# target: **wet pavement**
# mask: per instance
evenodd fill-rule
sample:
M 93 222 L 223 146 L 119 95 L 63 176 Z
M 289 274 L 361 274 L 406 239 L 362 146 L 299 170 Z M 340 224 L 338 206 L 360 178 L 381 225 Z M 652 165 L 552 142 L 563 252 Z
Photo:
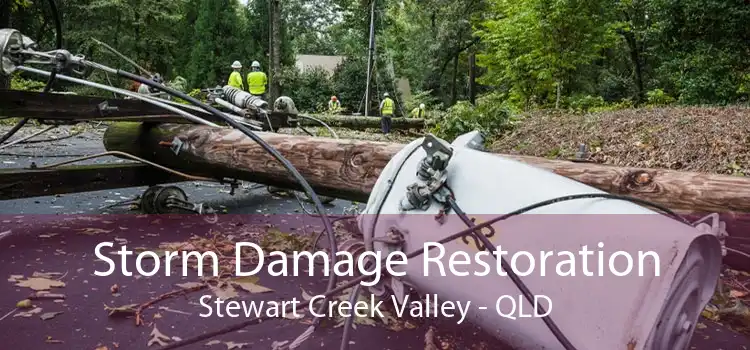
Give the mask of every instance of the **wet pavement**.
M 142 194 L 143 187 L 4 201 L 0 202 L 0 275 L 9 281 L 0 284 L 0 349 L 157 349 L 159 344 L 148 345 L 155 328 L 165 336 L 164 343 L 170 343 L 242 321 L 246 317 L 200 317 L 207 309 L 199 303 L 201 296 L 216 294 L 207 288 L 159 300 L 165 293 L 182 290 L 178 284 L 200 281 L 198 276 L 181 277 L 181 266 L 173 266 L 171 275 L 166 277 L 163 268 L 153 277 L 126 276 L 119 271 L 105 277 L 96 276 L 94 272 L 107 270 L 107 264 L 95 255 L 95 246 L 105 241 L 130 247 L 156 250 L 166 242 L 184 242 L 192 236 L 210 238 L 215 233 L 239 237 L 246 235 L 257 238 L 259 232 L 272 225 L 283 231 L 309 237 L 320 230 L 319 219 L 303 215 L 299 204 L 294 198 L 273 196 L 264 189 L 238 189 L 234 196 L 229 196 L 228 187 L 210 183 L 187 182 L 178 184 L 193 201 L 202 201 L 228 215 L 220 215 L 217 223 L 208 222 L 199 216 L 146 216 L 122 207 L 108 207 Z M 431 318 L 386 325 L 358 325 L 351 339 L 351 349 L 505 349 L 503 345 L 471 325 L 458 326 L 452 321 Z M 52 143 L 13 146 L 0 150 L 1 167 L 28 167 L 32 162 L 47 164 L 105 151 L 99 140 L 102 128 L 90 130 L 76 137 Z M 277 319 L 185 347 L 191 349 L 271 349 L 274 342 L 292 341 L 309 326 L 309 315 L 301 319 Z M 279 300 L 323 293 L 326 280 L 319 277 L 274 277 L 262 272 L 255 284 L 273 290 L 266 293 L 248 293 L 238 288 L 237 301 Z M 750 340 L 704 319 L 693 339 L 691 349 L 722 350 L 749 349 Z M 343 328 L 325 324 L 300 349 L 338 349 Z M 36 282 L 59 285 L 48 290 L 63 297 L 32 299 L 32 308 L 15 309 L 16 303 L 32 295 L 35 290 L 16 285 L 35 274 L 44 277 Z M 142 312 L 143 325 L 137 326 L 133 314 L 110 316 L 106 308 L 150 302 L 155 303 Z M 332 214 L 342 214 L 354 205 L 347 201 L 334 201 L 327 209 Z M 110 157 L 82 162 L 84 164 L 125 161 Z M 435 329 L 434 348 L 425 347 L 425 337 L 430 338 L 432 325 Z M 146 271 L 156 263 L 151 260 L 142 263 Z M 132 273 L 135 263 L 132 258 L 126 266 Z M 104 255 L 114 260 L 120 258 L 105 251 Z

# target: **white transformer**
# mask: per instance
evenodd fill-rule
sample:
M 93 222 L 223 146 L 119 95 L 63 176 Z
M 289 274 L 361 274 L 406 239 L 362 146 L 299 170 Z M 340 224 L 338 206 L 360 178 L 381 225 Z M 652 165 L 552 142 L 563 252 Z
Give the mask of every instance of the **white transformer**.
M 721 242 L 704 224 L 696 227 L 623 199 L 587 198 L 559 202 L 541 207 L 493 224 L 492 243 L 507 252 L 507 262 L 518 251 L 528 252 L 536 258 L 534 273 L 520 278 L 532 293 L 548 297 L 540 302 L 565 337 L 579 350 L 682 350 L 687 348 L 701 312 L 712 296 L 719 276 L 722 254 Z M 409 198 L 419 197 L 420 191 L 414 184 L 426 184 L 417 177 L 427 153 L 446 146 L 452 153 L 444 172 L 432 178 L 447 185 L 463 212 L 478 219 L 476 223 L 546 200 L 574 194 L 605 194 L 600 190 L 541 169 L 480 150 L 481 136 L 475 132 L 460 137 L 451 145 L 430 136 L 414 141 L 393 157 L 378 179 L 358 224 L 364 235 L 366 249 L 387 253 L 395 249 L 408 253 L 423 249 L 424 245 L 468 228 L 467 224 L 449 211 L 443 222 L 435 218 L 446 206 L 433 199 L 420 205 L 409 205 Z M 493 256 L 484 256 L 492 272 L 482 275 L 488 269 L 475 260 L 458 259 L 462 277 L 448 270 L 450 255 L 473 256 L 483 248 L 472 237 L 446 243 L 441 261 L 446 270 L 443 276 L 433 262 L 440 252 L 431 250 L 429 265 L 419 256 L 400 268 L 407 275 L 369 289 L 379 295 L 387 289 L 402 302 L 408 286 L 423 294 L 435 294 L 443 301 L 471 301 L 467 319 L 516 349 L 564 349 L 561 343 L 540 317 L 523 317 L 533 313 L 533 304 L 526 301 L 513 281 L 496 273 Z M 578 254 L 584 245 L 591 252 L 589 268 L 595 276 L 585 276 L 583 267 L 575 266 L 576 276 L 558 272 L 555 265 L 570 257 L 555 254 L 564 251 Z M 631 252 L 631 273 L 616 277 L 612 271 L 627 271 L 627 259 L 621 254 L 613 259 L 614 251 Z M 516 262 L 520 270 L 529 270 L 531 258 L 522 254 Z M 514 319 L 508 316 L 512 308 L 511 297 L 523 311 Z M 598 276 L 597 257 L 603 257 L 604 275 Z M 399 247 L 394 247 L 392 231 L 402 236 Z M 543 277 L 539 269 L 544 263 L 547 271 Z M 436 189 L 422 186 L 421 191 L 432 192 Z M 544 260 L 543 252 L 554 253 Z

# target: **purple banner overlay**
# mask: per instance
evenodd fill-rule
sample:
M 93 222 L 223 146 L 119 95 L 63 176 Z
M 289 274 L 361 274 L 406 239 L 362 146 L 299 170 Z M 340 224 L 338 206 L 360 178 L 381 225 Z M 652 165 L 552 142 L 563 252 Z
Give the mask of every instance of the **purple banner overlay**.
M 1 342 L 9 348 L 38 349 L 57 342 L 61 348 L 92 349 L 144 349 L 172 343 L 255 317 L 269 317 L 269 321 L 187 347 L 193 349 L 219 349 L 245 343 L 241 348 L 270 348 L 273 342 L 293 341 L 319 315 L 327 320 L 311 341 L 315 348 L 338 349 L 342 322 L 350 315 L 356 315 L 353 341 L 357 349 L 421 348 L 427 332 L 456 349 L 506 349 L 504 334 L 485 331 L 497 319 L 497 328 L 544 327 L 539 318 L 548 316 L 580 342 L 586 337 L 577 327 L 587 323 L 575 313 L 586 303 L 609 305 L 611 325 L 599 327 L 601 332 L 632 326 L 618 318 L 619 309 L 633 323 L 645 307 L 662 308 L 663 301 L 643 301 L 658 294 L 664 297 L 676 274 L 692 253 L 710 270 L 712 261 L 750 269 L 750 259 L 729 253 L 724 257 L 712 235 L 663 215 L 521 215 L 492 224 L 480 232 L 497 248 L 493 254 L 480 239 L 470 235 L 440 244 L 434 243 L 468 228 L 465 219 L 450 213 L 440 220 L 433 215 L 329 216 L 334 223 L 338 254 L 331 258 L 329 241 L 320 218 L 307 215 L 0 215 L 0 269 L 8 281 L 0 284 Z M 690 345 L 695 349 L 739 349 L 750 340 L 710 321 L 702 320 Z M 367 274 L 360 284 L 364 291 L 353 305 L 346 305 L 351 288 L 334 297 L 336 303 L 321 312 L 317 309 L 330 277 L 342 283 Z M 727 224 L 727 247 L 743 252 L 750 252 L 750 238 L 743 226 L 750 218 L 734 217 Z M 534 294 L 533 302 L 527 302 L 507 274 L 516 273 Z M 495 215 L 468 215 L 474 226 L 493 219 Z M 500 256 L 509 264 L 505 267 L 495 259 Z M 405 255 L 418 252 L 422 254 L 407 260 Z

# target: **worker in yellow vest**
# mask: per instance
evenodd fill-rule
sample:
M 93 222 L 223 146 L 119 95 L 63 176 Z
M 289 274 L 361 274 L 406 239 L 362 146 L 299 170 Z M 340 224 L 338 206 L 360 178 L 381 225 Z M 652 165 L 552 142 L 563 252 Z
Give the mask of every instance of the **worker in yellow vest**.
M 260 63 L 257 61 L 253 61 L 251 65 L 251 72 L 247 76 L 247 81 L 249 93 L 252 95 L 257 96 L 265 100 L 265 95 L 268 81 L 267 76 L 264 72 L 260 71 Z
M 332 96 L 328 103 L 328 107 L 329 113 L 339 113 L 341 109 L 341 104 L 339 100 L 338 100 L 336 96 Z
M 233 70 L 229 77 L 227 85 L 234 87 L 241 90 L 244 90 L 243 86 L 242 77 L 240 71 L 243 67 L 239 61 L 234 61 L 231 66 Z
M 394 108 L 394 101 L 389 98 L 389 94 L 386 92 L 383 96 L 384 98 L 380 104 L 381 126 L 382 132 L 387 136 L 390 132 L 391 127 Z
M 418 106 L 420 107 L 416 107 L 410 112 L 410 116 L 413 118 L 424 118 L 425 116 L 425 104 L 423 103 Z

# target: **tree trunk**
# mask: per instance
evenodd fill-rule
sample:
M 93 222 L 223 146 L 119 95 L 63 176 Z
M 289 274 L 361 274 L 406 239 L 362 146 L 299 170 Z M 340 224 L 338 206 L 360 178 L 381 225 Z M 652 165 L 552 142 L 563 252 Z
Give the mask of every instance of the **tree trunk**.
M 457 54 L 454 58 L 453 76 L 452 79 L 451 100 L 451 106 L 455 104 L 457 100 L 457 87 L 458 67 L 458 63 L 460 54 Z
M 10 2 L 13 0 L 0 0 L 0 28 L 10 28 Z M 10 89 L 10 77 L 0 74 L 0 89 Z
M 314 116 L 330 126 L 355 130 L 376 129 L 380 128 L 381 119 L 377 117 L 351 116 Z M 423 129 L 434 124 L 432 122 L 424 119 L 414 118 L 392 118 L 392 123 L 391 128 L 396 130 L 419 129 Z M 299 123 L 303 126 L 321 126 L 320 124 L 310 120 L 304 119 L 299 119 Z
M 302 189 L 280 164 L 254 142 L 237 130 L 202 126 L 169 124 L 147 124 L 122 122 L 113 124 L 105 133 L 103 140 L 107 151 L 123 151 L 190 174 L 219 178 L 232 178 L 297 190 Z M 718 212 L 727 223 L 727 231 L 736 239 L 728 240 L 728 247 L 747 251 L 742 242 L 750 239 L 750 178 L 668 170 L 627 168 L 514 155 L 501 155 L 506 158 L 512 159 L 541 168 L 611 193 L 638 197 L 686 213 L 694 220 L 707 213 Z M 289 160 L 320 195 L 362 202 L 366 202 L 370 192 L 381 172 L 393 156 L 403 148 L 404 144 L 296 136 L 261 132 L 262 138 Z M 750 261 L 737 255 L 730 255 L 724 261 L 736 267 L 750 268 Z M 176 137 L 184 143 L 177 155 L 168 147 Z
M 469 100 L 471 104 L 476 104 L 476 51 L 473 47 L 469 54 L 469 73 L 468 75 L 469 79 L 468 86 L 468 90 Z
M 271 27 L 270 34 L 270 67 L 269 96 L 269 101 L 274 101 L 280 94 L 280 87 L 278 83 L 278 78 L 280 70 L 281 60 L 281 29 L 280 25 L 281 17 L 281 3 L 277 0 L 269 0 L 270 11 L 269 18 Z

